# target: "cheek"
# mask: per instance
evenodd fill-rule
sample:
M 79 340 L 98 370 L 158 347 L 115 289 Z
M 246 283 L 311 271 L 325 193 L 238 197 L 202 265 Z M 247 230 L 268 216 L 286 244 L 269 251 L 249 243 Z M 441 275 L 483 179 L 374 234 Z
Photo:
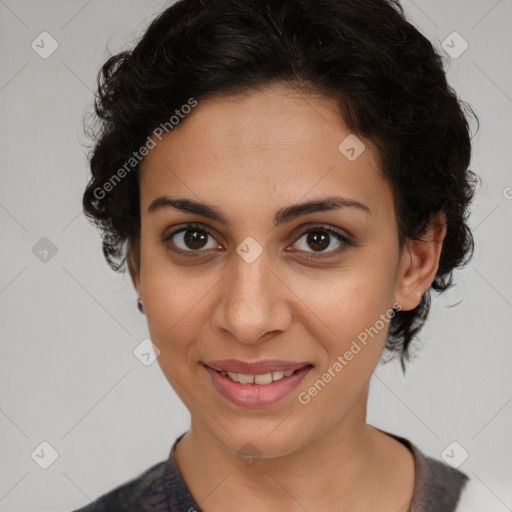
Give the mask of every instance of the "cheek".
M 178 267 L 165 258 L 165 252 L 146 247 L 143 251 L 141 271 L 141 281 L 142 295 L 144 299 L 144 308 L 152 341 L 160 350 L 159 360 L 167 366 L 176 365 L 193 350 L 193 340 L 198 339 L 198 326 L 207 325 L 209 314 L 206 308 L 209 290 L 213 288 L 218 278 L 210 273 L 201 272 L 201 279 L 197 279 L 197 267 L 194 272 L 194 267 Z
M 144 305 L 152 341 L 160 348 L 162 355 L 172 352 L 183 351 L 191 340 L 195 339 L 199 324 L 204 325 L 206 314 L 201 303 L 204 293 L 204 289 L 196 284 L 192 285 L 189 280 L 169 279 L 160 279 L 152 285 L 148 282 L 148 292 L 146 296 Z
M 361 257 L 357 262 L 344 265 L 334 272 L 319 273 L 299 276 L 291 273 L 284 277 L 304 305 L 304 312 L 309 311 L 308 319 L 305 323 L 305 327 L 314 332 L 314 338 L 324 340 L 328 343 L 330 352 L 344 347 L 346 343 L 358 336 L 360 332 L 374 325 L 381 315 L 389 311 L 394 299 L 394 268 L 391 259 L 381 257 L 380 263 L 376 263 L 376 259 Z
M 323 416 L 327 425 L 339 421 L 362 395 L 379 360 L 384 348 L 393 312 L 389 301 L 390 297 L 389 288 L 385 282 L 371 279 L 365 284 L 358 280 L 347 279 L 334 282 L 321 293 L 310 295 L 310 305 L 314 305 L 314 314 L 310 314 L 307 328 L 310 338 L 315 339 L 322 347 L 322 356 L 318 361 L 315 377 L 297 391 L 297 401 L 310 417 Z M 326 410 L 332 411 L 326 415 Z
M 303 394 L 300 404 L 311 404 L 306 408 L 310 412 L 318 408 L 318 414 L 329 403 L 337 403 L 339 408 L 337 413 L 343 415 L 368 384 L 371 375 L 380 358 L 386 342 L 387 334 L 393 315 L 394 256 L 390 250 L 389 257 L 385 257 L 382 250 L 380 259 L 362 257 L 356 263 L 344 266 L 339 272 L 317 279 L 302 280 L 299 288 L 301 297 L 311 310 L 304 324 L 311 339 L 317 340 L 322 348 L 316 380 L 300 390 Z

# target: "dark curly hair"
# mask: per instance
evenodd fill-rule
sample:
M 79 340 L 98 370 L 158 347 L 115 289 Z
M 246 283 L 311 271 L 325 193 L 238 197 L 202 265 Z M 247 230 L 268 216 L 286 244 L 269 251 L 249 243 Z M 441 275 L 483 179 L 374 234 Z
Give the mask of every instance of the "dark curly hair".
M 114 270 L 121 272 L 130 256 L 138 263 L 140 227 L 138 162 L 132 158 L 156 127 L 164 123 L 192 98 L 202 100 L 217 93 L 235 94 L 279 82 L 306 92 L 320 93 L 338 100 L 345 123 L 352 132 L 367 138 L 376 147 L 383 176 L 392 186 L 400 241 L 421 239 L 429 222 L 441 211 L 445 214 L 447 229 L 437 273 L 431 288 L 441 293 L 452 285 L 454 268 L 465 266 L 472 256 L 475 242 L 466 221 L 478 178 L 470 169 L 471 143 L 467 111 L 478 119 L 469 105 L 459 99 L 446 80 L 442 58 L 432 45 L 406 18 L 399 0 L 179 0 L 157 16 L 131 51 L 123 51 L 109 58 L 99 71 L 93 116 L 98 125 L 88 133 L 93 140 L 90 161 L 92 176 L 83 196 L 84 213 L 102 232 L 104 257 Z M 409 344 L 426 321 L 431 301 L 429 289 L 417 307 L 409 311 L 397 311 L 391 322 L 386 348 L 392 356 L 398 352 L 404 373 L 404 359 L 410 359 Z M 133 172 L 125 167 L 132 160 Z

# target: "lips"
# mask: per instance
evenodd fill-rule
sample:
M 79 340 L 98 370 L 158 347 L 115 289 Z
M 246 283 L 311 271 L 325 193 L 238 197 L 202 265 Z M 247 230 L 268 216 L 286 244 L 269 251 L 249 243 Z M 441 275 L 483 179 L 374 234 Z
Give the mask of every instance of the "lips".
M 209 375 L 212 384 L 219 394 L 236 406 L 255 408 L 269 406 L 278 402 L 291 394 L 309 373 L 312 369 L 313 364 L 296 363 L 280 361 L 261 361 L 257 363 L 249 363 L 230 360 L 228 365 L 226 361 L 208 362 L 220 368 L 213 368 L 203 363 L 204 368 Z M 255 372 L 244 374 L 240 372 L 228 372 L 226 368 Z M 285 371 L 281 368 L 291 368 Z M 264 374 L 258 372 L 265 372 Z
M 229 372 L 248 375 L 258 375 L 270 373 L 278 371 L 295 371 L 308 366 L 312 366 L 311 363 L 305 362 L 294 362 L 279 360 L 264 360 L 250 363 L 250 362 L 241 361 L 239 360 L 229 359 L 227 360 L 222 360 L 210 361 L 203 363 L 207 366 L 221 372 Z

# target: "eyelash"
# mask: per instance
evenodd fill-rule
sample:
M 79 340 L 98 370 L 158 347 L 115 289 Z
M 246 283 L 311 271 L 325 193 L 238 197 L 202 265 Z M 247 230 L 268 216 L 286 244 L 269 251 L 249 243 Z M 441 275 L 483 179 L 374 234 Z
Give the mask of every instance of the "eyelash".
M 354 245 L 352 241 L 339 232 L 327 226 L 321 224 L 316 226 L 313 226 L 302 232 L 297 239 L 297 241 L 307 234 L 314 231 L 321 231 L 333 236 L 342 244 L 339 248 L 325 252 L 321 251 L 315 255 L 315 252 L 303 251 L 296 251 L 299 252 L 305 252 L 307 255 L 303 258 L 310 260 L 328 257 L 339 254 L 349 247 Z M 212 238 L 214 238 L 212 234 L 205 228 L 198 224 L 191 223 L 183 226 L 167 235 L 164 237 L 163 242 L 168 244 L 175 235 L 190 230 L 196 230 L 201 232 Z M 191 258 L 201 257 L 200 253 L 205 250 L 189 251 L 178 249 L 169 249 L 186 257 L 193 257 Z M 328 256 L 322 255 L 327 254 Z

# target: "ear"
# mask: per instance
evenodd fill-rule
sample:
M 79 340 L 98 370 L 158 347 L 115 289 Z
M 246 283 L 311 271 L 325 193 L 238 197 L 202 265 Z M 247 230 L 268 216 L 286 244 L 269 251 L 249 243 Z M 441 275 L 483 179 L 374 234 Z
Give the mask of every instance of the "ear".
M 446 233 L 446 218 L 443 212 L 439 212 L 430 222 L 421 240 L 407 240 L 402 250 L 395 295 L 395 301 L 401 305 L 401 309 L 405 311 L 414 309 L 418 306 L 423 295 L 433 282 L 437 272 L 443 243 Z
M 136 291 L 138 296 L 141 297 L 140 274 L 140 246 L 138 238 L 132 244 L 128 251 L 127 257 L 127 261 L 128 267 L 132 282 Z

